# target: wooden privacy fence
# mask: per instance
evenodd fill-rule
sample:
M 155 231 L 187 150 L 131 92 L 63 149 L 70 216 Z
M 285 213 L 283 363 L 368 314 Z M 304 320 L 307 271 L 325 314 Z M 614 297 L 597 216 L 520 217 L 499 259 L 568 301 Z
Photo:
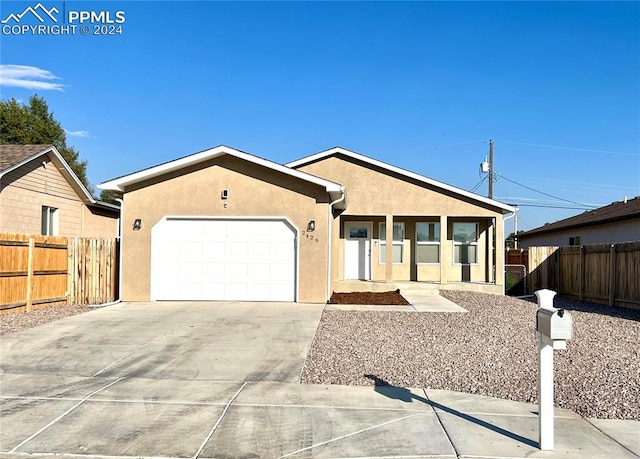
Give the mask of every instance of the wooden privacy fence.
M 69 304 L 97 304 L 114 301 L 117 295 L 118 243 L 116 239 L 70 238 L 48 236 L 0 233 L 0 313 L 7 312 L 27 311 L 52 305 Z
M 68 244 L 68 284 L 69 300 L 71 304 L 100 304 L 113 301 L 117 298 L 118 262 L 118 241 L 114 239 L 80 238 L 71 238 Z
M 529 247 L 529 273 L 527 281 L 530 291 L 548 288 L 557 291 L 560 296 L 591 302 L 633 308 L 640 308 L 640 242 L 614 244 L 601 244 L 581 246 L 555 247 Z

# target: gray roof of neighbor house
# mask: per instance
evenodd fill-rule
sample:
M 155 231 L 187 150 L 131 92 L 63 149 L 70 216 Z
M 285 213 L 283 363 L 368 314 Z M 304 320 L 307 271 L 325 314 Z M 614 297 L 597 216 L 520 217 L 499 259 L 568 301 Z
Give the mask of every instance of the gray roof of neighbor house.
M 7 173 L 43 155 L 50 155 L 51 160 L 55 162 L 59 170 L 67 179 L 82 199 L 87 205 L 94 206 L 110 210 L 120 210 L 119 206 L 101 201 L 96 200 L 81 182 L 72 170 L 54 145 L 48 144 L 36 145 L 32 144 L 30 145 L 0 145 L 0 178 Z
M 518 234 L 518 238 L 524 238 L 535 235 L 561 230 L 607 223 L 635 218 L 640 218 L 640 195 L 633 198 L 618 202 L 614 202 L 606 206 L 591 210 L 575 216 L 552 223 L 550 223 L 538 228 Z
M 51 147 L 53 146 L 49 144 L 43 145 L 0 145 L 0 172 L 2 172 L 25 161 Z

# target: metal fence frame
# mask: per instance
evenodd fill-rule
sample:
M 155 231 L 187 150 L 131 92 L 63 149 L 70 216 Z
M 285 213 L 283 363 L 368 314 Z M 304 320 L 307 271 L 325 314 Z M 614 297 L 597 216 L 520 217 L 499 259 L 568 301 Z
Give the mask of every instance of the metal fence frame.
M 505 264 L 504 277 L 505 293 L 508 294 L 512 287 L 522 283 L 522 296 L 527 295 L 527 266 L 520 264 Z M 510 280 L 509 276 L 512 276 Z

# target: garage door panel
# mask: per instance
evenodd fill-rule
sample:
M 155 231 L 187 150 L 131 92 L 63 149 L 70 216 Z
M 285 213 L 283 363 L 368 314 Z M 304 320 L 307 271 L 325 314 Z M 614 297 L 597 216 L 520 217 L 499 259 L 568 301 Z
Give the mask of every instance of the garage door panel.
M 246 283 L 246 279 L 249 273 L 249 269 L 247 263 L 246 262 L 242 263 L 227 263 L 227 276 L 231 279 L 243 279 Z
M 232 297 L 241 298 L 254 299 L 249 297 L 249 290 L 248 285 L 244 282 L 234 283 L 236 282 L 231 282 L 227 284 L 227 293 Z
M 179 275 L 187 282 L 186 278 L 191 277 L 201 277 L 203 268 L 203 266 L 201 263 L 191 262 L 184 262 L 179 264 L 180 268 Z
M 246 257 L 249 253 L 249 242 L 229 242 L 229 255 L 235 256 Z
M 251 254 L 256 257 L 270 257 L 272 254 L 272 244 L 268 242 L 252 242 L 250 250 Z
M 208 282 L 203 285 L 202 294 L 204 298 L 215 299 L 224 297 L 225 293 L 225 283 Z
M 295 230 L 282 220 L 259 220 L 175 219 L 169 218 L 156 225 L 152 231 L 152 300 L 234 300 L 295 301 L 296 251 Z
M 223 277 L 225 273 L 225 262 L 209 262 L 205 264 L 205 273 L 208 277 L 211 282 L 215 281 L 215 279 Z
M 271 269 L 271 278 L 282 283 L 286 282 L 288 279 L 288 274 L 287 270 L 289 265 L 282 263 L 273 263 Z
M 216 256 L 220 257 L 225 255 L 226 247 L 225 243 L 222 241 L 215 242 L 210 242 L 206 243 L 205 248 L 205 255 L 210 256 Z
M 272 278 L 272 272 L 270 263 L 253 263 L 249 265 L 249 274 L 250 278 L 259 279 L 263 279 Z
M 277 296 L 282 296 L 284 297 L 291 294 L 289 287 L 287 283 L 273 283 L 270 285 L 271 293 L 272 295 Z M 291 298 L 290 301 L 293 301 L 293 298 Z

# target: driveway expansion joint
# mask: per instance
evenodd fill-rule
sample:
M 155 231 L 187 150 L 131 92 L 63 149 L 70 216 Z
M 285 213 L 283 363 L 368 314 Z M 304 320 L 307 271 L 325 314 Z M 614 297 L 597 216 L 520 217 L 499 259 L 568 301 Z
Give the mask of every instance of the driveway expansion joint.
M 197 459 L 200 455 L 211 438 L 221 423 L 231 405 L 248 383 L 245 381 L 238 391 L 234 394 L 226 405 L 224 409 L 219 418 L 193 457 L 193 459 Z
M 14 453 L 20 448 L 32 440 L 53 425 L 86 402 L 90 398 L 94 395 L 108 388 L 125 378 L 121 377 L 94 391 L 85 397 L 72 407 L 67 410 L 56 418 L 21 442 L 12 449 L 9 453 Z

